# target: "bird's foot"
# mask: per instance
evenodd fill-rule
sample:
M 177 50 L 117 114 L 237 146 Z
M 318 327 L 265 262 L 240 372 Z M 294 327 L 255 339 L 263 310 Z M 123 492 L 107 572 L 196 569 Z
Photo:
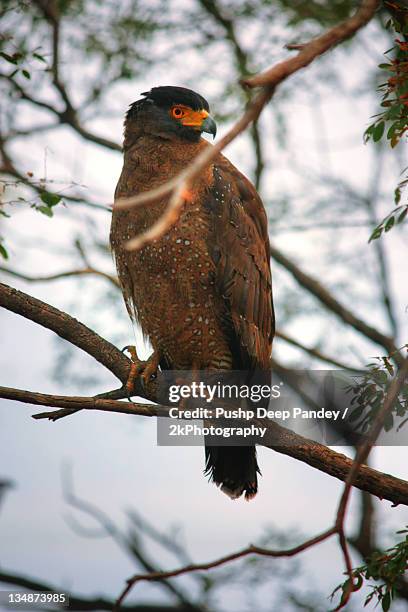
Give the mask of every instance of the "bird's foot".
M 136 348 L 135 346 L 127 346 L 122 349 L 123 352 L 127 351 L 130 355 L 131 359 L 131 366 L 127 382 L 126 383 L 126 388 L 129 398 L 134 390 L 136 377 L 141 377 L 144 386 L 156 375 L 160 360 L 160 354 L 155 350 L 150 357 L 146 361 L 139 359 Z

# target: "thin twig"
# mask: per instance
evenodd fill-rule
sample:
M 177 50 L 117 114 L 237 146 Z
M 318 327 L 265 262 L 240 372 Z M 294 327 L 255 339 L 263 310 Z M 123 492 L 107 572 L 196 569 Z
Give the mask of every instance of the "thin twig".
M 344 363 L 330 356 L 323 353 L 316 348 L 308 347 L 304 345 L 294 338 L 285 333 L 280 330 L 276 330 L 275 335 L 276 338 L 279 338 L 289 344 L 296 347 L 305 352 L 311 355 L 311 356 L 324 362 L 335 366 L 341 369 L 357 372 L 362 372 L 362 369 L 351 367 Z
M 152 582 L 166 578 L 174 577 L 193 572 L 209 570 L 253 554 L 262 556 L 279 558 L 286 557 L 292 557 L 322 541 L 327 539 L 337 532 L 333 527 L 293 548 L 281 550 L 273 550 L 259 547 L 252 545 L 208 563 L 192 564 L 172 570 L 163 572 L 157 572 L 143 575 L 139 574 L 134 576 L 127 580 L 127 585 L 119 597 L 112 612 L 118 612 L 124 600 L 130 591 L 137 582 L 146 581 Z
M 306 289 L 332 312 L 338 316 L 343 321 L 361 333 L 367 338 L 385 348 L 388 354 L 393 354 L 393 359 L 399 364 L 403 362 L 403 358 L 400 353 L 392 338 L 382 333 L 375 327 L 368 324 L 336 299 L 321 283 L 298 267 L 296 263 L 271 244 L 271 257 L 289 271 L 300 285 Z
M 91 275 L 95 276 L 99 276 L 106 279 L 118 288 L 119 284 L 117 277 L 115 276 L 97 269 L 90 267 L 80 269 L 76 269 L 58 273 L 47 275 L 37 275 L 39 276 L 29 275 L 0 265 L 0 272 L 4 273 L 27 282 L 48 282 L 62 279 L 70 277 Z
M 353 35 L 371 20 L 379 6 L 378 0 L 364 0 L 353 16 L 309 42 L 303 45 L 300 51 L 296 56 L 275 65 L 265 71 L 241 82 L 245 85 L 250 88 L 266 86 L 272 84 L 275 86 L 279 84 L 289 76 L 295 72 L 309 65 L 316 58 Z
M 173 570 L 133 576 L 127 580 L 126 586 L 118 598 L 113 612 L 118 612 L 123 602 L 134 586 L 140 581 L 156 581 L 165 578 L 176 577 L 184 574 L 212 569 L 231 562 L 249 555 L 258 555 L 278 558 L 294 556 L 303 551 L 327 539 L 337 533 L 344 557 L 347 571 L 350 578 L 348 591 L 344 592 L 340 603 L 336 610 L 340 610 L 347 602 L 353 590 L 353 580 L 351 560 L 344 531 L 344 523 L 347 505 L 351 489 L 356 477 L 368 455 L 383 426 L 385 418 L 393 406 L 408 375 L 408 360 L 406 360 L 390 387 L 383 405 L 377 417 L 370 430 L 367 441 L 360 447 L 347 478 L 336 516 L 335 524 L 321 534 L 310 539 L 298 546 L 284 550 L 270 550 L 251 545 L 236 552 L 207 563 L 189 564 Z

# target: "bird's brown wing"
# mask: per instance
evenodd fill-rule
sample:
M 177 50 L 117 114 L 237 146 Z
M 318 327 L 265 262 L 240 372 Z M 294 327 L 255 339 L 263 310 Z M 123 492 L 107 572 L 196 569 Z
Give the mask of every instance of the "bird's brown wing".
M 226 158 L 220 155 L 214 164 L 214 181 L 209 191 L 207 205 L 213 219 L 213 226 L 209 245 L 211 254 L 216 266 L 216 287 L 225 300 L 227 317 L 230 322 L 230 335 L 231 347 L 239 356 L 239 363 L 237 367 L 269 369 L 274 328 L 274 318 L 270 263 L 270 250 L 265 209 L 257 192 L 249 180 L 236 169 Z

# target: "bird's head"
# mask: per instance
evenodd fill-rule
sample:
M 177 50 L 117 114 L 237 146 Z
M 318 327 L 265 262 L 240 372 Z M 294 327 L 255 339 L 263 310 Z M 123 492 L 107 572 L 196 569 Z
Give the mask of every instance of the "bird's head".
M 201 95 L 187 88 L 171 86 L 153 87 L 150 91 L 142 94 L 144 98 L 131 105 L 125 119 L 125 135 L 149 134 L 167 139 L 180 139 L 195 142 L 199 140 L 203 132 L 211 133 L 215 138 L 217 125 L 209 113 L 209 104 Z

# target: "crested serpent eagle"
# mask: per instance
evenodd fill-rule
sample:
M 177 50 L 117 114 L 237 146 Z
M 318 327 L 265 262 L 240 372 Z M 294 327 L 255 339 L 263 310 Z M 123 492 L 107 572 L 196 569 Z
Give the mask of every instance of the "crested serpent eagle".
M 149 229 L 161 216 L 168 205 L 169 195 L 144 205 L 125 209 L 114 208 L 110 238 L 123 294 L 130 315 L 137 320 L 155 352 L 145 365 L 145 373 L 151 374 L 159 367 L 164 370 L 252 370 L 270 371 L 271 351 L 274 329 L 269 243 L 266 212 L 257 191 L 248 179 L 222 155 L 218 154 L 212 163 L 190 184 L 189 192 L 177 221 L 160 237 L 133 251 L 126 250 L 127 241 Z M 124 164 L 115 194 L 115 200 L 136 195 L 161 185 L 184 170 L 194 157 L 211 144 L 201 137 L 204 131 L 215 135 L 216 125 L 209 113 L 209 103 L 200 95 L 183 87 L 163 86 L 153 88 L 129 107 L 124 124 Z M 258 469 L 255 446 L 206 446 L 206 473 L 233 500 L 243 494 L 248 500 L 256 494 Z

